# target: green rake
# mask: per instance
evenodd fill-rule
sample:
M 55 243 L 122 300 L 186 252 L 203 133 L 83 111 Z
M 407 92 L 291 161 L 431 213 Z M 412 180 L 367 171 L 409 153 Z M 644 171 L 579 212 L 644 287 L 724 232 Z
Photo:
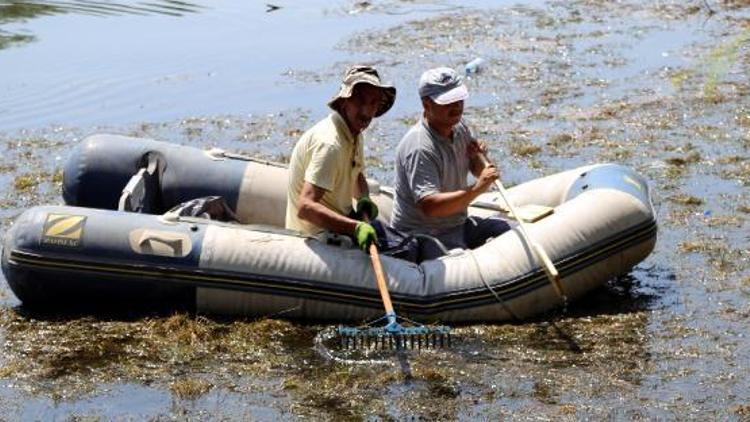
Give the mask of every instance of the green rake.
M 395 313 L 385 279 L 384 273 L 376 245 L 374 243 L 369 246 L 369 252 L 378 287 L 386 313 L 383 317 L 363 326 L 357 327 L 338 326 L 337 335 L 341 341 L 341 346 L 346 349 L 415 349 L 451 347 L 451 328 L 447 326 L 428 326 L 400 317 Z M 380 322 L 385 322 L 385 326 L 373 326 Z

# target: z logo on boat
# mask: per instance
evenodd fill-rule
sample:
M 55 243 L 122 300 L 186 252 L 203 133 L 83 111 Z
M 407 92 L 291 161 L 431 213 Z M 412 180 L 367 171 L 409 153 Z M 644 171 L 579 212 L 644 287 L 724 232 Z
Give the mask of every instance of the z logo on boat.
M 44 225 L 43 233 L 41 239 L 41 244 L 76 248 L 82 245 L 81 239 L 87 216 L 59 214 L 48 214 L 47 218 Z

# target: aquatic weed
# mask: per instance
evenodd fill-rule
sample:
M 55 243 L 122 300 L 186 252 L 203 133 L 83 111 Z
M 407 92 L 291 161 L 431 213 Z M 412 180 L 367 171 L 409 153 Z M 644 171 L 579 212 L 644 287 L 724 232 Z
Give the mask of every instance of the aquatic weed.
M 14 184 L 14 189 L 19 192 L 27 192 L 36 187 L 41 181 L 40 174 L 23 174 L 15 177 Z
M 732 168 L 727 168 L 722 170 L 720 174 L 723 178 L 728 179 L 736 180 L 746 186 L 750 186 L 750 161 L 740 161 Z
M 696 163 L 701 160 L 701 155 L 697 151 L 693 151 L 685 156 L 679 157 L 672 157 L 665 159 L 665 162 L 669 164 L 674 166 L 683 167 L 689 164 Z
M 684 205 L 689 206 L 694 206 L 701 205 L 705 202 L 702 199 L 691 195 L 681 193 L 669 197 L 668 199 L 673 202 Z
M 172 382 L 169 387 L 173 394 L 182 399 L 186 399 L 193 400 L 207 393 L 213 386 L 211 383 L 203 379 L 186 378 L 182 379 L 179 379 Z
M 542 148 L 527 140 L 519 140 L 510 142 L 510 150 L 513 155 L 526 157 L 539 153 L 542 149 Z

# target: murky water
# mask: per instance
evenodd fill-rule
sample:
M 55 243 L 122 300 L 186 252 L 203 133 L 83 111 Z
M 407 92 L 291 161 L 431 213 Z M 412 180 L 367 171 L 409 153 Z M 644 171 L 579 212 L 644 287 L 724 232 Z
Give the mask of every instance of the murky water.
M 643 264 L 573 306 L 568 313 L 519 324 L 458 327 L 463 341 L 454 349 L 388 357 L 390 365 L 353 365 L 325 360 L 313 350 L 313 338 L 324 327 L 274 320 L 244 321 L 174 315 L 59 316 L 26 314 L 4 283 L 0 285 L 0 418 L 15 420 L 62 418 L 193 419 L 391 418 L 458 419 L 750 419 L 749 341 L 750 297 L 750 84 L 750 5 L 747 1 L 693 2 L 582 1 L 520 2 L 457 1 L 276 2 L 281 8 L 269 11 L 265 3 L 211 2 L 0 2 L 0 209 L 3 231 L 25 207 L 59 201 L 60 167 L 70 146 L 89 132 L 108 130 L 200 146 L 214 146 L 284 161 L 300 133 L 326 113 L 325 106 L 345 65 L 359 60 L 377 64 L 400 91 L 395 109 L 374 124 L 366 147 L 371 175 L 389 184 L 392 179 L 392 150 L 419 110 L 414 85 L 421 70 L 434 65 L 459 66 L 480 55 L 487 63 L 471 80 L 467 118 L 490 144 L 508 185 L 587 163 L 613 161 L 634 167 L 651 180 L 660 227 L 657 249 Z

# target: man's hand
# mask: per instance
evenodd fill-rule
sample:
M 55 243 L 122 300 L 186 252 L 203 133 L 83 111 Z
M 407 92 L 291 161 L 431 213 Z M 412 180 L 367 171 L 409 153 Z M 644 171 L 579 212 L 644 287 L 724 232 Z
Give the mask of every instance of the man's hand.
M 379 212 L 377 205 L 367 196 L 362 196 L 357 202 L 356 207 L 356 211 L 355 213 L 358 219 L 363 220 L 366 216 L 368 220 L 374 220 L 378 216 Z
M 484 193 L 495 181 L 499 179 L 499 174 L 496 167 L 494 165 L 490 164 L 483 169 L 480 174 L 473 188 Z
M 471 140 L 467 148 L 467 154 L 469 159 L 473 159 L 479 155 L 477 154 L 486 154 L 488 151 L 488 147 L 486 142 L 484 141 Z
M 370 245 L 377 242 L 377 234 L 373 226 L 365 222 L 361 222 L 357 224 L 354 232 L 356 241 L 358 245 L 363 251 L 367 251 Z

